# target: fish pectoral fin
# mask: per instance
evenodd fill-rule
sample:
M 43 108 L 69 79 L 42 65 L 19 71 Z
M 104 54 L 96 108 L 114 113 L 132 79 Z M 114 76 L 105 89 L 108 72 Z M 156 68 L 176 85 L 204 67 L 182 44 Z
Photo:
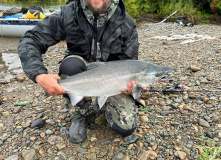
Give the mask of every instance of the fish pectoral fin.
M 106 101 L 108 97 L 107 96 L 103 96 L 101 97 L 97 97 L 97 102 L 99 106 L 100 110 L 102 108 Z
M 61 74 L 63 75 L 60 75 L 60 79 L 56 81 L 58 81 L 59 84 L 62 80 L 63 80 L 67 79 L 69 76 L 65 74 Z
M 69 76 L 65 74 L 61 74 L 60 77 L 61 80 L 67 79 Z
M 69 98 L 70 96 L 71 103 L 73 106 L 77 104 L 82 98 L 83 100 L 83 97 L 82 96 L 72 95 L 73 94 L 68 94 Z
M 142 89 L 142 87 L 138 85 L 134 85 L 133 88 L 132 92 L 133 91 L 132 97 L 133 96 L 134 99 L 139 101 L 139 99 Z
M 95 68 L 99 66 L 104 64 L 104 62 L 91 62 L 93 63 L 88 63 L 87 65 L 87 69 L 90 70 Z

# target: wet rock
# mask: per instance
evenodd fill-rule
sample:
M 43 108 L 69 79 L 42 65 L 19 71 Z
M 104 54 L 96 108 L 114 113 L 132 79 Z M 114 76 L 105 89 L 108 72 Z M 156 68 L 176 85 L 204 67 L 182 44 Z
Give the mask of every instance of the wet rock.
M 149 150 L 147 151 L 149 155 L 149 159 L 152 160 L 156 159 L 157 157 L 157 156 L 156 152 Z
M 221 123 L 221 116 L 216 116 L 218 117 L 214 117 L 213 120 L 215 123 Z
M 43 149 L 42 147 L 39 151 L 40 156 L 41 155 L 45 153 L 44 147 Z
M 44 113 L 39 113 L 37 116 L 37 118 L 43 118 L 44 117 Z M 45 119 L 44 118 L 44 120 L 45 120 Z
M 13 113 L 15 113 L 16 114 L 20 112 L 22 108 L 21 106 L 17 106 L 19 107 L 14 107 Z
M 213 133 L 211 132 L 205 132 L 205 135 L 210 138 L 213 138 Z
M 61 155 L 65 160 L 67 159 L 67 156 L 64 152 L 60 151 L 59 151 L 57 155 Z
M 45 123 L 46 124 L 45 120 L 44 120 L 40 118 L 36 120 L 31 124 L 31 128 L 37 127 L 40 128 L 44 127 Z
M 67 128 L 65 127 L 61 127 L 60 130 L 60 134 L 63 135 L 68 135 L 69 132 Z
M 200 155 L 201 154 L 204 152 L 202 148 L 199 148 L 198 150 Z
M 174 155 L 182 160 L 187 160 L 187 154 L 185 152 L 181 151 L 176 151 Z
M 202 83 L 208 83 L 208 80 L 206 78 L 202 77 L 199 78 L 201 84 Z
M 96 153 L 88 151 L 88 153 L 86 154 L 87 159 L 96 159 L 96 158 L 99 158 L 99 155 L 97 155 Z M 101 155 L 101 158 L 102 158 L 102 155 Z M 97 157 L 98 156 L 98 157 Z
M 43 132 L 41 134 L 40 132 L 40 137 L 43 138 L 47 135 Z
M 142 106 L 146 106 L 146 102 L 142 99 L 141 98 L 140 103 Z
M 39 150 L 41 147 L 42 141 L 36 141 L 33 145 L 32 147 L 36 150 Z M 29 143 L 29 142 L 28 141 L 28 143 Z
M 48 135 L 52 135 L 53 133 L 53 131 L 49 129 L 48 129 L 44 132 Z
M 77 146 L 76 151 L 82 153 L 86 153 L 87 151 L 87 149 L 86 148 L 78 147 Z
M 93 142 L 97 141 L 97 138 L 96 137 L 92 137 L 91 136 L 90 141 Z
M 48 143 L 50 143 L 52 145 L 59 144 L 57 143 L 62 143 L 64 141 L 63 138 L 58 136 L 53 135 L 48 138 Z
M 115 155 L 114 156 L 112 159 L 113 160 L 122 160 L 125 156 L 123 153 L 119 152 Z
M 155 151 L 157 148 L 157 144 L 156 143 L 152 146 L 152 150 Z
M 141 99 L 146 100 L 150 98 L 150 93 L 149 92 L 145 92 L 143 93 L 142 94 Z
M 34 136 L 29 138 L 31 139 L 29 140 L 33 141 L 37 139 L 37 137 Z
M 53 154 L 53 149 L 51 148 L 50 147 L 47 151 L 47 153 L 52 154 Z
M 165 116 L 169 114 L 174 114 L 179 112 L 173 111 L 162 111 L 159 113 L 163 116 Z
M 21 125 L 23 126 L 21 127 L 26 128 L 30 126 L 30 124 L 31 123 L 27 122 Z
M 18 155 L 13 155 L 8 157 L 4 160 L 18 160 L 19 156 L 18 158 Z
M 143 123 L 148 123 L 148 117 L 144 115 L 145 116 L 142 116 L 140 117 L 140 121 Z
M 10 112 L 8 111 L 4 111 L 6 112 L 2 112 L 2 114 L 5 118 L 6 117 L 10 115 Z
M 195 66 L 192 66 L 190 67 L 191 71 L 196 72 L 202 70 L 200 68 Z
M 46 122 L 47 124 L 54 125 L 56 123 L 51 120 L 52 119 L 47 119 Z
M 139 148 L 143 148 L 144 144 L 144 143 L 138 140 L 137 143 L 137 144 Z
M 5 160 L 7 156 L 5 155 L 0 155 L 0 160 Z
M 58 143 L 57 145 L 56 143 L 56 147 L 60 150 L 66 147 L 66 144 L 60 143 Z
M 22 152 L 22 156 L 24 160 L 30 160 L 34 159 L 34 157 L 36 153 L 34 149 L 29 149 L 31 150 L 23 150 Z
M 210 126 L 210 124 L 206 121 L 203 119 L 199 119 L 199 122 L 198 122 L 200 126 L 206 127 L 209 128 Z
M 130 160 L 130 157 L 129 156 L 125 156 L 122 160 Z
M 184 81 L 188 79 L 188 77 L 181 76 L 180 79 L 180 81 Z
M 19 82 L 23 82 L 25 78 L 22 74 L 18 74 L 17 73 L 16 78 Z
M 137 158 L 139 159 L 146 160 L 153 160 L 157 158 L 157 154 L 153 151 L 149 150 L 148 151 L 142 150 L 140 154 L 139 154 Z
M 0 96 L 0 106 L 3 102 L 3 98 L 2 100 L 1 95 Z
M 136 135 L 132 134 L 124 138 L 124 141 L 130 144 L 133 143 L 134 143 L 140 138 Z

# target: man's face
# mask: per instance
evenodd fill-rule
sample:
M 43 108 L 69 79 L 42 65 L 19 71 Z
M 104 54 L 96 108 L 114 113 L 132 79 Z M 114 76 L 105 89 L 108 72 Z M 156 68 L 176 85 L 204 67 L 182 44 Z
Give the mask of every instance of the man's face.
M 85 0 L 86 7 L 87 7 L 94 13 L 92 14 L 98 15 L 102 13 L 106 12 L 107 8 L 108 8 L 111 2 L 111 0 Z

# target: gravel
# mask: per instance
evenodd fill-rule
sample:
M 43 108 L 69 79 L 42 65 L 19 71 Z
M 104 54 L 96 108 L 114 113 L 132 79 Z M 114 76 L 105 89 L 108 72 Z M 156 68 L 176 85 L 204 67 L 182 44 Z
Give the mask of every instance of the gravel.
M 71 124 L 72 115 L 68 113 L 65 107 L 65 101 L 62 96 L 56 97 L 49 97 L 45 96 L 45 92 L 36 84 L 32 83 L 22 72 L 16 72 L 20 67 L 10 69 L 0 66 L 1 71 L 0 82 L 1 91 L 0 96 L 0 160 L 7 158 L 8 160 L 15 159 L 66 159 L 70 160 L 79 159 L 129 159 L 133 160 L 138 159 L 155 159 L 159 160 L 168 159 L 198 159 L 200 153 L 204 150 L 199 146 L 204 143 L 197 138 L 204 136 L 204 139 L 214 141 L 217 147 L 220 147 L 221 137 L 221 96 L 220 92 L 188 92 L 171 94 L 153 93 L 143 96 L 145 99 L 141 103 L 146 105 L 142 108 L 138 108 L 138 126 L 134 133 L 135 139 L 128 142 L 122 137 L 110 129 L 104 120 L 95 120 L 98 124 L 87 130 L 88 135 L 86 140 L 79 144 L 74 144 L 70 142 L 67 132 Z M 160 89 L 170 88 L 179 83 L 184 84 L 184 89 L 189 90 L 221 90 L 221 26 L 209 25 L 182 26 L 176 23 L 165 23 L 161 24 L 145 23 L 138 27 L 140 47 L 139 52 L 140 54 L 139 59 L 162 65 L 166 65 L 174 67 L 172 83 L 168 81 L 157 84 L 152 87 Z M 66 46 L 64 41 L 50 48 L 44 56 L 44 63 L 48 67 L 49 73 L 57 74 L 58 68 L 58 62 L 64 57 Z M 0 46 L 1 51 L 0 54 L 5 53 L 12 54 L 6 46 Z M 25 101 L 29 102 L 21 106 L 14 105 Z

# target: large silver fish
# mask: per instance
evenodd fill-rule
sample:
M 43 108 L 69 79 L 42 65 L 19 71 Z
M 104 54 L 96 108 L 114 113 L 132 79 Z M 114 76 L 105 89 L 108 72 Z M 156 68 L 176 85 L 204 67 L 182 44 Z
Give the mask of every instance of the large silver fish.
M 122 93 L 122 88 L 127 88 L 127 84 L 133 80 L 138 84 L 133 87 L 133 95 L 134 99 L 138 99 L 141 93 L 142 87 L 147 87 L 151 84 L 159 80 L 162 76 L 164 74 L 172 69 L 172 67 L 158 65 L 137 60 L 118 60 L 120 61 L 100 62 L 88 63 L 88 70 L 84 72 L 59 80 L 59 83 L 69 96 L 71 100 L 71 104 L 75 105 L 84 97 L 97 97 L 97 101 L 100 108 L 104 105 L 105 102 L 108 97 Z

